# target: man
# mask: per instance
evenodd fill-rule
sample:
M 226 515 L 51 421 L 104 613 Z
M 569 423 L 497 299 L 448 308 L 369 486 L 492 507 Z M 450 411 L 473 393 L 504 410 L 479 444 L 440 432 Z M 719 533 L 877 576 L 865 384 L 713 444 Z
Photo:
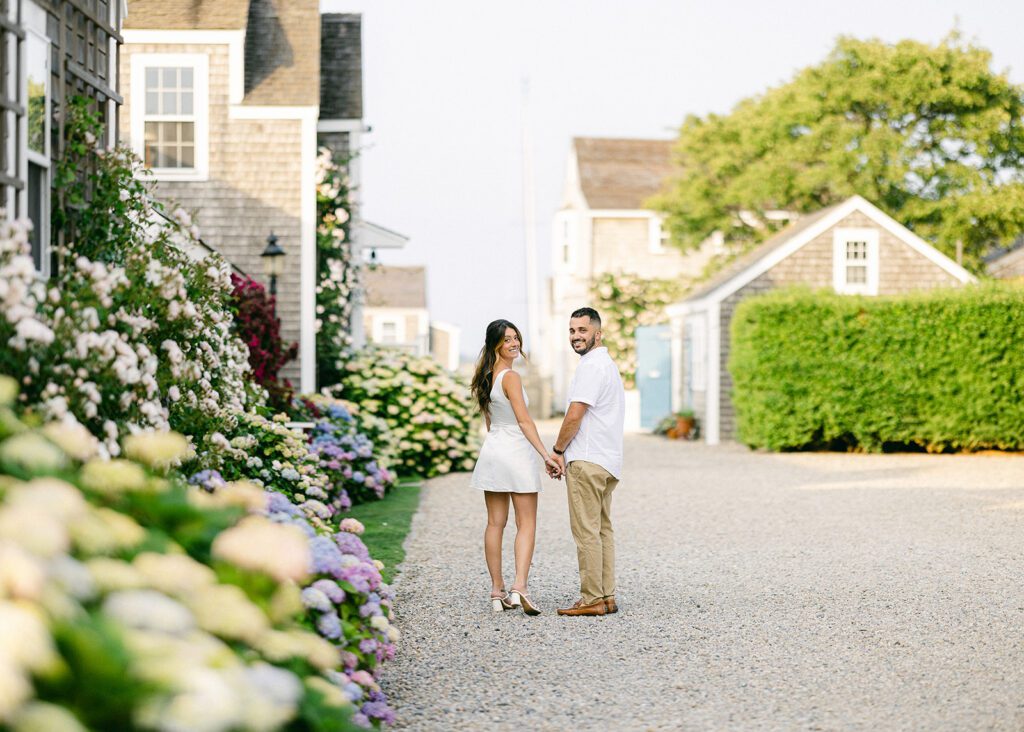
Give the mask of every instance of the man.
M 566 480 L 571 528 L 577 548 L 580 577 L 581 597 L 574 605 L 557 611 L 560 616 L 599 616 L 618 611 L 615 600 L 614 539 L 610 516 L 612 494 L 619 481 L 622 468 L 625 398 L 623 385 L 619 372 L 602 343 L 601 318 L 593 308 L 585 307 L 572 312 L 569 325 L 570 346 L 582 358 L 568 391 L 568 407 L 553 449 Z

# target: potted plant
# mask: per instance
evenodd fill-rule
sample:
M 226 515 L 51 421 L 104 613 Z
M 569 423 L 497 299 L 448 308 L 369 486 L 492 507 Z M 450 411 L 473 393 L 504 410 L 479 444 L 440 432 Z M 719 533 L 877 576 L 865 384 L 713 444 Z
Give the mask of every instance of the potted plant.
M 673 439 L 691 439 L 696 436 L 696 421 L 694 412 L 688 409 L 676 412 L 665 417 L 660 421 L 654 430 L 655 434 L 661 434 Z

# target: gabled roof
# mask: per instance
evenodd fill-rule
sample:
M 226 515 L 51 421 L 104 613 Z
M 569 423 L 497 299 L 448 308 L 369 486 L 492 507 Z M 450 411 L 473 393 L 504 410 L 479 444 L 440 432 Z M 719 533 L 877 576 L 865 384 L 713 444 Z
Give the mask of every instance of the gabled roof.
M 859 211 L 954 277 L 964 283 L 975 281 L 974 276 L 860 195 L 856 195 L 840 203 L 830 206 L 795 222 L 731 264 L 686 298 L 680 306 L 697 305 L 702 302 L 719 302 L 759 276 L 841 221 L 855 211 Z
M 797 220 L 787 226 L 750 251 L 734 260 L 704 283 L 687 297 L 687 300 L 697 300 L 702 298 L 769 255 L 782 245 L 842 205 L 841 203 L 827 207 Z
M 191 30 L 239 30 L 245 28 L 249 9 L 249 0 L 130 0 L 123 27 L 128 29 Z
M 244 104 L 275 106 L 317 106 L 320 101 L 320 21 L 318 0 L 130 0 L 128 14 L 124 25 L 125 29 L 170 30 L 245 30 L 244 66 Z
M 573 142 L 579 174 L 580 187 L 590 209 L 641 209 L 645 200 L 658 193 L 666 179 L 672 172 L 671 152 L 674 141 L 669 140 L 596 138 L 575 138 Z
M 362 102 L 362 73 L 361 18 L 360 14 L 340 14 L 329 13 L 321 15 L 320 113 L 320 119 L 361 119 L 363 115 Z
M 366 268 L 362 277 L 365 290 L 367 307 L 411 308 L 426 308 L 426 267 L 379 266 L 372 269 Z

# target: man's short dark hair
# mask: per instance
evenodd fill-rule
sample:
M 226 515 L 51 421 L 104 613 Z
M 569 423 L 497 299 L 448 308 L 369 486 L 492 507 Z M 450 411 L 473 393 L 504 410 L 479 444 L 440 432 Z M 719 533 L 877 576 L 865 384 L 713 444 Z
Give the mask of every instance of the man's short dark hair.
M 595 309 L 588 307 L 584 307 L 578 309 L 571 313 L 571 318 L 588 317 L 592 323 L 599 327 L 601 326 L 601 317 Z

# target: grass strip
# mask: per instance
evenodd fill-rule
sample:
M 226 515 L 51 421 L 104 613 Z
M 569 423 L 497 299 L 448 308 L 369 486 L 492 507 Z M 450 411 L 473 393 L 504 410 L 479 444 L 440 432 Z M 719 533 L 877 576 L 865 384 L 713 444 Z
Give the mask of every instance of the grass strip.
M 356 518 L 364 524 L 365 532 L 361 537 L 368 548 L 372 557 L 384 563 L 385 567 L 382 573 L 385 582 L 390 584 L 396 576 L 398 565 L 403 561 L 405 554 L 403 543 L 409 531 L 412 518 L 418 508 L 422 481 L 418 479 L 411 479 L 400 483 L 382 500 L 365 503 L 353 507 L 347 515 Z

